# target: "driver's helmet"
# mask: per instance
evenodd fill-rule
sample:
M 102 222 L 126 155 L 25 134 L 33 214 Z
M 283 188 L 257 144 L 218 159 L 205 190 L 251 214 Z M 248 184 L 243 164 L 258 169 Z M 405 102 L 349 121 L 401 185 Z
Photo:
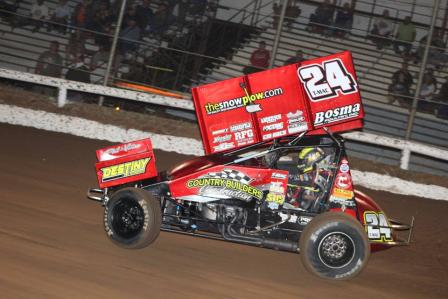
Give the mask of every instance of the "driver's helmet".
M 313 170 L 315 165 L 321 161 L 325 158 L 325 154 L 323 150 L 321 148 L 317 147 L 306 147 L 299 152 L 298 157 L 299 158 L 297 167 L 301 173 L 307 173 Z

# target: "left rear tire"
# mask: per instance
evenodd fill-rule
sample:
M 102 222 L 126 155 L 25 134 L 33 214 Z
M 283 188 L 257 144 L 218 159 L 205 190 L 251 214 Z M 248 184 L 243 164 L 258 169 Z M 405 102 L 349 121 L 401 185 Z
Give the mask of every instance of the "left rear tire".
M 125 188 L 116 192 L 112 195 L 105 208 L 104 219 L 104 225 L 106 233 L 112 242 L 121 247 L 131 249 L 143 248 L 149 245 L 155 241 L 160 233 L 161 221 L 161 215 L 160 204 L 158 200 L 154 198 L 152 194 L 142 189 L 134 188 Z

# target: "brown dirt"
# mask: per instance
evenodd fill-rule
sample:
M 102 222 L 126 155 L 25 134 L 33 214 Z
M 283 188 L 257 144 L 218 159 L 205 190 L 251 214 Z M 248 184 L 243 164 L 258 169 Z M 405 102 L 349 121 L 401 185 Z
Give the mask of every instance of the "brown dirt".
M 0 216 L 0 284 L 1 298 L 96 298 L 337 298 L 436 298 L 448 298 L 448 290 L 448 203 L 367 190 L 383 207 L 389 215 L 406 220 L 412 215 L 417 216 L 413 245 L 373 254 L 364 272 L 354 280 L 343 282 L 325 281 L 312 276 L 305 271 L 298 255 L 234 244 L 166 233 L 162 233 L 153 246 L 140 250 L 124 250 L 113 245 L 106 237 L 102 227 L 103 207 L 85 198 L 85 189 L 96 185 L 93 167 L 95 149 L 107 145 L 107 143 L 33 129 L 0 124 L 0 140 L 4 141 L 0 149 L 0 178 L 2 189 Z M 186 158 L 179 155 L 157 152 L 158 169 L 165 169 Z
M 195 138 L 200 140 L 200 134 L 197 124 L 183 119 L 170 117 L 165 114 L 158 112 L 148 114 L 126 111 L 122 110 L 118 112 L 109 107 L 100 107 L 95 104 L 82 104 L 74 103 L 68 104 L 62 108 L 58 108 L 55 101 L 49 99 L 45 96 L 2 84 L 0 84 L 0 103 L 9 104 L 27 108 L 37 109 L 62 114 L 81 117 L 107 124 L 111 124 L 127 128 L 132 128 L 156 133 Z M 388 165 L 352 157 L 350 157 L 351 168 L 356 169 L 390 175 L 404 179 L 422 183 L 438 185 L 448 187 L 448 181 L 446 176 L 428 175 L 430 174 L 402 170 L 397 166 Z

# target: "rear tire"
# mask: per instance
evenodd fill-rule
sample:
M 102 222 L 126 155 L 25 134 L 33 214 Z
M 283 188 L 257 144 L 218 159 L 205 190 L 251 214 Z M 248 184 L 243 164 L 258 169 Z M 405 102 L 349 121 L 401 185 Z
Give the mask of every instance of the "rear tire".
M 134 188 L 125 188 L 116 192 L 112 195 L 105 208 L 104 219 L 104 225 L 106 233 L 113 243 L 121 247 L 132 249 L 144 248 L 154 242 L 160 233 L 161 219 L 160 202 L 154 198 L 152 194 L 142 189 Z
M 354 218 L 343 213 L 337 212 L 327 212 L 315 217 L 305 228 L 300 238 L 300 249 L 301 259 L 306 269 L 313 274 L 326 279 L 343 280 L 352 278 L 359 274 L 367 264 L 370 254 L 370 245 L 367 236 L 361 224 Z

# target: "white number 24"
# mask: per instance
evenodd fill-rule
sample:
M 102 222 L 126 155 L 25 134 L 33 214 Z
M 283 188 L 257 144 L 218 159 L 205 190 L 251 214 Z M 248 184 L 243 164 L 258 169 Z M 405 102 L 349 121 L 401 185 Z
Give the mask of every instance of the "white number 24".
M 364 219 L 368 236 L 368 238 L 372 240 L 383 241 L 392 241 L 392 231 L 387 221 L 386 217 L 383 213 L 369 212 L 364 212 Z
M 337 96 L 337 92 L 339 89 L 341 93 L 348 94 L 357 91 L 357 86 L 351 74 L 346 69 L 343 63 L 340 59 L 336 59 L 332 60 L 326 61 L 321 65 L 317 64 L 313 64 L 302 67 L 297 70 L 298 75 L 301 81 L 304 85 L 309 97 L 314 101 L 319 101 Z

